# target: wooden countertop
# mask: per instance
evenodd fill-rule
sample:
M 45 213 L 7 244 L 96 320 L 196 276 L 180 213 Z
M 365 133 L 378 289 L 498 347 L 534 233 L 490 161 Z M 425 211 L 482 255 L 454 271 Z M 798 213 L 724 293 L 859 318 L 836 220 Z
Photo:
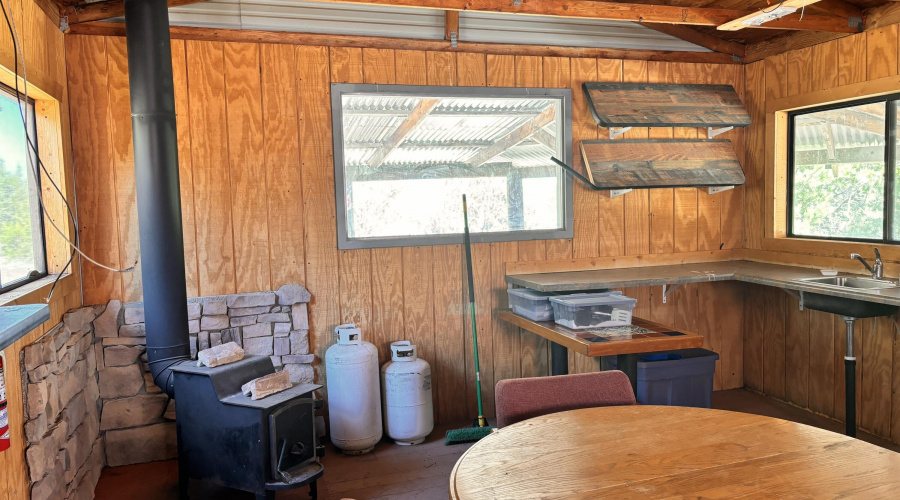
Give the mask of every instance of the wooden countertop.
M 451 499 L 563 499 L 612 498 L 620 499 L 689 498 L 896 498 L 900 483 L 900 454 L 843 435 L 797 423 L 758 415 L 707 409 L 660 406 L 622 406 L 574 410 L 534 418 L 497 430 L 474 445 L 456 462 L 449 481 Z
M 740 260 L 735 261 L 595 270 L 506 276 L 506 281 L 511 284 L 541 291 L 578 291 L 609 288 L 619 288 L 660 285 L 674 285 L 710 281 L 736 280 L 792 290 L 900 306 L 900 287 L 879 290 L 831 287 L 798 280 L 823 276 L 817 269 Z M 840 276 L 860 276 L 841 272 Z
M 703 347 L 703 337 L 695 333 L 679 330 L 635 317 L 631 320 L 633 325 L 653 331 L 653 333 L 636 335 L 631 338 L 616 338 L 597 335 L 603 329 L 594 329 L 574 330 L 558 324 L 553 321 L 545 322 L 537 322 L 516 314 L 508 310 L 503 310 L 498 314 L 500 319 L 589 357 L 654 352 Z

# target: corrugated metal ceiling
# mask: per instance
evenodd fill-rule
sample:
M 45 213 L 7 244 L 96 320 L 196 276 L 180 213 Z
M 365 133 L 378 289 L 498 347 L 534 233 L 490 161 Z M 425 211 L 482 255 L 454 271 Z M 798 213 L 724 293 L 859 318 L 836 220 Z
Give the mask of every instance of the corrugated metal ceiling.
M 170 9 L 170 22 L 174 25 L 255 30 L 393 37 L 440 40 L 444 38 L 443 10 L 388 7 L 288 0 L 214 0 Z M 460 41 L 514 44 L 522 43 L 543 45 L 708 52 L 706 49 L 631 22 L 618 22 L 492 13 L 460 12 Z

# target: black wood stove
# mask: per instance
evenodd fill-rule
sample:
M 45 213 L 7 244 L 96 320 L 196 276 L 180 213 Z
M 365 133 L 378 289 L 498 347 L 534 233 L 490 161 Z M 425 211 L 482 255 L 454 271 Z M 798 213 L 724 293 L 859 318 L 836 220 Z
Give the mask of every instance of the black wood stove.
M 276 371 L 268 356 L 248 356 L 240 361 L 212 368 L 199 367 L 194 363 L 181 363 L 173 368 L 177 416 L 176 420 L 178 448 L 180 498 L 187 499 L 189 479 L 195 479 L 254 493 L 258 499 L 274 499 L 275 490 L 295 488 L 309 484 L 311 496 L 316 497 L 316 479 L 322 475 L 324 469 L 318 460 L 325 448 L 317 442 L 314 411 L 321 406 L 321 401 L 314 400 L 312 392 L 322 386 L 310 384 L 302 384 L 255 401 L 241 392 L 241 384 Z

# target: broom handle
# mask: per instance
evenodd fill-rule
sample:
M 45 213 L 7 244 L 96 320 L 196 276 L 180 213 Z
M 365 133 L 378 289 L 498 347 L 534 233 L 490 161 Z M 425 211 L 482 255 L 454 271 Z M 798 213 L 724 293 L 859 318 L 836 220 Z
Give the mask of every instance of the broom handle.
M 463 194 L 464 228 L 464 243 L 466 254 L 467 273 L 469 296 L 469 307 L 472 326 L 472 332 L 474 351 L 474 357 L 476 380 L 476 390 L 477 394 L 479 425 L 484 421 L 483 412 L 482 395 L 480 373 L 475 306 L 475 298 L 471 246 L 468 224 L 467 207 L 465 194 Z

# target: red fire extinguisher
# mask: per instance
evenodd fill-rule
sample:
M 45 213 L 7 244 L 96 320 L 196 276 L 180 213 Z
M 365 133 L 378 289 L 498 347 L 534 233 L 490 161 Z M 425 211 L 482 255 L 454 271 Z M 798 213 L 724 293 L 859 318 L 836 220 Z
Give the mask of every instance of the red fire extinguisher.
M 7 450 L 10 446 L 10 437 L 8 421 L 7 402 L 5 385 L 4 372 L 5 358 L 2 352 L 0 352 L 0 452 Z

